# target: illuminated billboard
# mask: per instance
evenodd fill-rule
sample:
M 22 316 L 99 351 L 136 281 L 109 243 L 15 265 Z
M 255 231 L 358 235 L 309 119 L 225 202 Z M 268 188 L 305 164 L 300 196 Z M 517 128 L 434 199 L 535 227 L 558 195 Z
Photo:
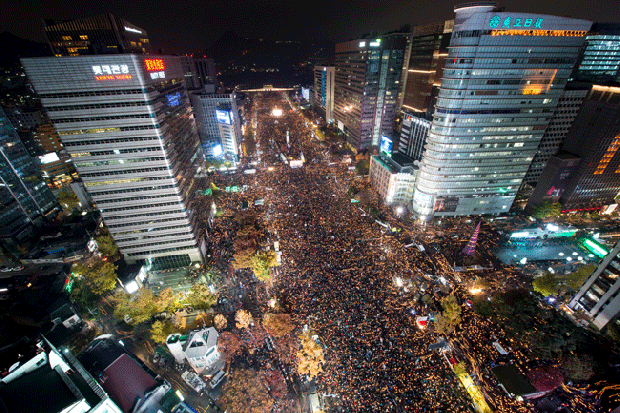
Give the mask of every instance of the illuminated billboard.
M 392 155 L 392 141 L 389 137 L 382 136 L 380 142 L 380 151 L 386 155 L 391 157 Z
M 179 92 L 175 92 L 177 93 L 166 95 L 165 94 L 167 101 L 168 105 L 172 107 L 180 105 L 181 95 Z
M 132 75 L 129 72 L 129 67 L 125 64 L 120 65 L 93 65 L 92 69 L 95 76 L 95 80 L 99 81 L 120 80 L 127 80 L 132 79 Z
M 232 117 L 230 112 L 229 111 L 221 110 L 215 110 L 216 118 L 218 123 L 226 124 L 231 125 L 232 123 Z
M 144 61 L 147 73 L 148 72 L 155 72 L 164 70 L 165 68 L 163 59 L 145 59 Z

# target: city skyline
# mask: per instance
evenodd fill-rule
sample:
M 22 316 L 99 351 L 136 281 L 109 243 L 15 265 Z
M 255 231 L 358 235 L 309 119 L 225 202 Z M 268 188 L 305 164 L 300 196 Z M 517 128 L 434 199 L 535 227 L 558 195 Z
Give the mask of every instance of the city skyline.
M 244 2 L 184 2 L 184 8 L 169 2 L 154 2 L 146 11 L 142 3 L 131 0 L 121 2 L 67 1 L 60 6 L 55 2 L 47 0 L 28 0 L 17 2 L 4 2 L 0 7 L 0 31 L 7 31 L 24 38 L 44 42 L 42 19 L 79 19 L 107 12 L 117 15 L 141 27 L 147 28 L 155 51 L 163 48 L 164 54 L 181 54 L 202 52 L 207 49 L 225 32 L 231 30 L 244 37 L 286 40 L 313 39 L 329 39 L 337 43 L 356 38 L 371 31 L 383 32 L 397 29 L 405 24 L 422 25 L 449 19 L 453 17 L 453 7 L 461 2 L 452 0 L 424 1 L 392 0 L 388 3 L 368 0 L 353 3 L 347 0 L 322 0 L 310 3 L 295 3 L 273 0 L 258 3 Z M 579 2 L 569 3 L 556 0 L 542 2 L 506 0 L 499 5 L 513 12 L 526 12 L 542 14 L 553 14 L 599 22 L 620 21 L 620 11 L 613 0 L 597 0 L 592 7 L 583 8 Z

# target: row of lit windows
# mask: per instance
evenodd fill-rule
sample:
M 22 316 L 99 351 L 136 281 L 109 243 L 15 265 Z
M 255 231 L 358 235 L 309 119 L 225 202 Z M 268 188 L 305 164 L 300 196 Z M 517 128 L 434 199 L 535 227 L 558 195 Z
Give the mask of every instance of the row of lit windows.
M 118 228 L 131 226 L 135 226 L 155 224 L 174 221 L 183 221 L 186 219 L 183 217 L 175 217 L 173 218 L 169 218 L 154 220 L 133 222 L 120 224 L 105 224 L 109 228 Z M 128 231 L 129 232 L 124 232 L 129 233 L 133 231 Z M 128 217 L 123 217 L 126 218 Z
M 185 247 L 178 247 L 165 249 L 148 251 L 139 252 L 135 253 L 130 253 L 126 255 L 130 256 L 140 256 L 147 255 L 151 256 L 170 252 L 188 250 L 188 249 L 192 249 L 195 247 L 187 246 Z
M 172 170 L 172 166 L 166 166 L 162 167 L 157 167 L 137 169 L 132 169 L 112 171 L 99 172 L 87 173 L 81 173 L 81 177 L 100 177 L 112 175 L 125 175 L 130 174 L 151 172 Z
M 105 161 L 85 162 L 75 163 L 75 167 L 87 167 L 96 166 L 113 165 L 131 163 L 147 162 L 156 161 L 163 161 L 167 158 L 163 157 L 148 157 L 146 158 L 137 158 L 121 159 L 117 159 Z
M 74 105 L 56 106 L 46 106 L 46 110 L 49 112 L 59 111 L 74 110 L 97 109 L 106 108 L 129 107 L 138 107 L 150 105 L 154 103 L 153 101 L 135 101 L 129 102 L 125 101 L 125 102 L 108 103 L 92 104 Z
M 190 241 L 195 241 L 192 234 L 190 232 L 188 235 L 191 237 L 188 239 L 180 239 L 168 241 L 155 242 L 151 243 L 142 244 L 134 246 L 128 246 L 126 247 L 127 249 L 132 248 L 141 248 L 155 246 L 170 244 L 177 244 Z M 119 241 L 123 242 L 126 240 L 121 240 Z
M 64 142 L 64 147 L 69 147 L 91 145 L 112 144 L 116 144 L 125 142 L 146 141 L 159 140 L 159 138 L 155 136 L 151 136 L 147 137 L 130 137 L 98 139 L 77 141 L 71 142 Z M 84 155 L 90 152 L 79 153 L 79 156 L 96 156 L 94 155 Z M 117 129 L 116 127 L 111 129 Z
M 58 131 L 59 135 L 63 136 L 72 135 L 91 134 L 100 133 L 119 132 L 124 131 L 143 130 L 158 129 L 161 127 L 158 123 L 154 125 L 149 125 L 133 126 L 125 127 L 107 128 L 85 129 L 65 131 Z
M 124 95 L 139 94 L 143 94 L 147 93 L 147 89 L 118 89 L 114 90 L 87 91 L 76 92 L 66 93 L 57 93 L 39 94 L 40 99 L 53 98 L 62 98 L 81 97 L 104 96 Z
M 188 226 L 181 226 L 177 228 L 184 228 L 186 231 L 176 233 L 168 234 L 160 234 L 146 235 L 138 237 L 118 239 L 120 243 L 121 241 L 127 249 L 128 246 L 124 243 L 126 243 L 143 240 L 151 238 L 174 237 L 182 237 L 193 236 L 192 232 L 188 230 Z M 144 246 L 151 245 L 158 245 L 168 243 L 183 242 L 183 239 L 178 239 L 174 241 L 169 241 L 152 244 L 144 244 Z M 137 246 L 143 246 L 143 243 Z M 162 230 L 166 228 L 162 228 Z
M 158 198 L 174 197 L 178 197 L 178 195 L 173 193 L 172 194 L 168 193 L 170 194 L 143 196 L 131 197 L 127 198 L 117 199 L 109 199 L 101 200 L 97 201 L 97 205 L 109 203 L 129 202 L 139 200 L 150 200 Z M 140 188 L 141 193 L 146 188 Z
M 110 116 L 94 117 L 72 118 L 67 118 L 53 119 L 53 123 L 73 123 L 78 122 L 101 121 L 115 120 L 130 119 L 144 119 L 153 118 L 157 117 L 155 113 L 149 113 L 145 114 L 138 114 L 120 115 Z
M 93 182 L 85 182 L 84 184 L 86 187 L 106 185 L 113 185 L 126 183 L 139 182 L 154 180 L 170 179 L 170 177 L 144 177 L 142 178 L 134 178 L 114 180 L 103 181 Z
M 137 153 L 157 151 L 161 151 L 164 150 L 160 147 L 146 147 L 142 148 L 135 148 L 115 150 L 103 151 L 98 151 L 84 152 L 71 154 L 71 158 L 90 157 L 118 154 Z
M 130 218 L 140 217 L 157 216 L 163 215 L 180 214 L 184 214 L 185 212 L 185 208 L 183 208 L 179 210 L 163 211 L 152 213 L 143 213 L 135 214 L 132 216 L 108 216 L 104 218 L 107 220 L 118 219 L 122 219 L 124 220 Z M 135 225 L 135 223 L 132 223 L 128 225 Z
M 109 195 L 114 195 L 133 192 L 137 192 L 154 191 L 173 188 L 179 186 L 177 181 L 174 185 L 163 185 L 148 187 L 132 188 L 107 191 L 95 192 L 89 191 L 93 197 Z M 166 177 L 157 178 L 160 179 L 170 179 Z M 109 201 L 100 201 L 97 203 L 103 203 Z
M 176 206 L 181 205 L 181 201 L 174 201 L 176 202 L 171 202 L 155 204 L 144 204 L 136 205 L 125 207 L 111 208 L 101 209 L 102 213 L 106 212 L 107 213 L 121 211 L 135 210 L 148 208 L 152 209 L 170 206 Z
M 153 227 L 135 230 L 119 232 L 115 232 L 114 236 L 120 236 L 138 233 L 144 233 L 154 231 L 152 232 L 163 231 L 172 230 L 177 229 L 188 228 L 188 225 L 177 225 L 179 226 L 159 227 Z M 128 239 L 131 240 L 135 240 L 133 239 Z M 156 236 L 160 236 L 162 235 L 158 235 Z M 170 219 L 173 220 L 175 219 Z

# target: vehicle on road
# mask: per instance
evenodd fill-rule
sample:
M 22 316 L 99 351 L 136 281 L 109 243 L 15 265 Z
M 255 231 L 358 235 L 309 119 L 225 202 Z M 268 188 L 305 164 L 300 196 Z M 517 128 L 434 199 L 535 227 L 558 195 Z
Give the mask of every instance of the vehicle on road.
M 226 376 L 226 372 L 222 370 L 216 374 L 212 379 L 209 385 L 211 389 L 215 389 L 222 381 L 225 377 Z
M 206 387 L 205 382 L 194 372 L 187 371 L 181 374 L 182 379 L 193 389 L 198 393 L 201 393 Z

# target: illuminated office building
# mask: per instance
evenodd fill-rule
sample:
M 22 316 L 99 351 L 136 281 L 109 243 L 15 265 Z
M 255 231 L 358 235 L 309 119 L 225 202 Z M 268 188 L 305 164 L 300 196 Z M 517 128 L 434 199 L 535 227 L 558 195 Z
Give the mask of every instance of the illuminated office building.
M 579 59 L 578 64 L 575 69 L 575 79 L 579 81 L 587 81 L 600 84 L 615 83 L 620 83 L 620 23 L 595 23 L 590 32 L 586 37 L 585 45 Z
M 82 19 L 57 21 L 44 19 L 44 30 L 46 39 L 56 56 L 76 56 L 86 54 L 103 54 L 134 53 L 141 54 L 152 53 L 152 49 L 146 32 L 142 29 L 125 20 L 108 13 Z
M 577 170 L 571 177 L 559 201 L 564 211 L 597 209 L 610 204 L 615 204 L 615 198 L 620 191 L 620 155 L 616 155 L 620 147 L 620 87 L 613 87 L 593 85 L 586 98 L 566 137 L 562 150 L 577 156 L 582 159 Z
M 46 224 L 45 217 L 51 217 L 60 211 L 60 207 L 54 196 L 42 178 L 41 173 L 35 160 L 30 156 L 15 130 L 2 109 L 0 110 L 0 242 L 6 250 L 14 253 L 18 251 L 17 247 L 36 240 L 38 228 Z
M 415 113 L 432 112 L 439 88 L 445 62 L 448 55 L 448 48 L 454 23 L 454 19 L 443 22 L 413 27 L 409 49 L 409 58 L 404 71 L 404 87 L 402 107 L 402 111 Z
M 430 216 L 496 214 L 508 212 L 524 177 L 537 151 L 538 145 L 551 119 L 575 63 L 586 34 L 592 22 L 555 16 L 497 11 L 495 3 L 473 2 L 455 7 L 455 22 L 432 123 L 416 183 L 413 205 L 415 212 L 422 217 Z
M 157 268 L 181 267 L 195 261 L 201 261 L 206 248 L 203 214 L 195 197 L 197 188 L 194 179 L 204 162 L 184 80 L 184 72 L 179 58 L 168 56 L 118 54 L 56 58 L 36 58 L 22 59 L 22 64 L 27 74 L 86 187 L 125 259 L 130 263 L 145 260 Z
M 558 104 L 538 146 L 538 150 L 533 160 L 523 181 L 528 184 L 536 187 L 542 173 L 550 158 L 558 153 L 571 126 L 580 109 L 585 97 L 588 93 L 589 86 L 569 82 L 559 99 Z
M 242 139 L 241 126 L 241 122 L 237 105 L 235 94 L 217 94 L 202 92 L 195 92 L 190 95 L 191 101 L 198 131 L 205 156 L 212 157 L 218 157 L 222 154 L 228 160 L 232 162 L 238 161 L 240 143 Z
M 424 147 L 431 125 L 431 121 L 423 117 L 417 116 L 413 114 L 405 113 L 403 117 L 399 142 L 398 152 L 414 160 L 419 161 L 422 157 Z
M 344 132 L 347 141 L 357 150 L 362 150 L 372 145 L 379 146 L 381 136 L 391 137 L 397 104 L 405 49 L 408 38 L 407 34 L 397 33 L 370 39 L 360 39 L 336 44 L 334 98 L 334 119 L 339 129 Z
M 335 66 L 314 66 L 314 90 L 310 92 L 314 94 L 314 106 L 319 113 L 323 116 L 326 122 L 330 122 L 333 121 L 334 90 L 335 72 Z

